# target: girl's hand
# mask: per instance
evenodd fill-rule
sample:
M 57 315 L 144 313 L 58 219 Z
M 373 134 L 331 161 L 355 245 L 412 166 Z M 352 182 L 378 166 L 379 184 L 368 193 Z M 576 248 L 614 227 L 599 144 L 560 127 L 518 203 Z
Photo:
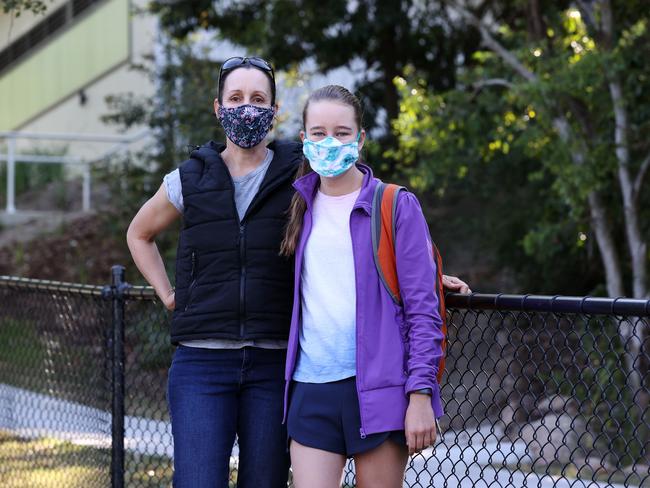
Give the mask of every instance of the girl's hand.
M 456 291 L 459 293 L 467 294 L 471 293 L 471 289 L 469 287 L 465 282 L 454 276 L 443 275 L 442 279 L 443 283 L 443 287 L 447 289 L 452 291 Z
M 409 450 L 409 454 L 414 454 L 434 444 L 437 436 L 435 420 L 431 403 L 431 398 L 428 394 L 412 392 L 409 397 L 409 405 L 407 409 L 405 420 L 405 433 Z
M 175 291 L 173 288 L 167 292 L 166 296 L 160 298 L 166 308 L 171 311 L 173 311 L 175 307 Z

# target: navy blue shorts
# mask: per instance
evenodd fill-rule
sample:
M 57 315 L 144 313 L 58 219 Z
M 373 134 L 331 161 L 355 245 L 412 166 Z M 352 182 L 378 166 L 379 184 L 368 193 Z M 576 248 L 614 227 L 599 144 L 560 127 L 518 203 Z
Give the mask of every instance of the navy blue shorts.
M 373 449 L 389 439 L 406 447 L 406 438 L 403 430 L 371 434 L 361 438 L 361 423 L 355 376 L 342 380 L 322 384 L 293 382 L 287 421 L 289 439 L 294 439 L 302 445 L 335 453 L 350 457 Z

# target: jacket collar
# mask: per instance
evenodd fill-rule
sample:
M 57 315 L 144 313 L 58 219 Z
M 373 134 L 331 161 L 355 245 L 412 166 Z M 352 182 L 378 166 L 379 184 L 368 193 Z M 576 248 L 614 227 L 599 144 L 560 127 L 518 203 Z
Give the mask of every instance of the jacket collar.
M 356 166 L 360 171 L 364 173 L 364 176 L 360 192 L 353 209 L 363 209 L 367 214 L 371 214 L 372 202 L 377 181 L 374 177 L 371 169 L 368 165 L 361 163 L 357 163 Z M 310 209 L 315 195 L 320 183 L 320 177 L 316 172 L 311 172 L 306 175 L 296 180 L 293 184 L 294 187 L 306 202 Z

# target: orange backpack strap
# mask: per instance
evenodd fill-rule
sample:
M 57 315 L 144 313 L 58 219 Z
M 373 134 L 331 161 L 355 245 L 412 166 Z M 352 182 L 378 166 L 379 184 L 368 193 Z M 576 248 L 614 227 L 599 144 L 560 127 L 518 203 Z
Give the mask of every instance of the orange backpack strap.
M 376 266 L 380 279 L 394 301 L 399 304 L 401 300 L 396 264 L 395 247 L 395 232 L 396 218 L 395 213 L 399 192 L 405 188 L 392 184 L 386 184 L 380 181 L 376 186 L 372 204 L 371 225 L 373 253 Z
M 397 273 L 395 246 L 396 224 L 396 209 L 399 193 L 406 188 L 393 184 L 386 184 L 380 181 L 376 187 L 372 204 L 371 225 L 373 252 L 375 263 L 380 279 L 395 303 L 401 304 L 401 298 Z M 437 377 L 438 383 L 441 383 L 445 368 L 445 360 L 447 345 L 447 333 L 446 310 L 444 301 L 442 260 L 439 251 L 433 242 L 430 240 L 432 255 L 436 266 L 435 292 L 438 299 L 438 311 L 442 321 L 441 330 L 444 337 L 442 344 L 442 355 L 440 359 Z

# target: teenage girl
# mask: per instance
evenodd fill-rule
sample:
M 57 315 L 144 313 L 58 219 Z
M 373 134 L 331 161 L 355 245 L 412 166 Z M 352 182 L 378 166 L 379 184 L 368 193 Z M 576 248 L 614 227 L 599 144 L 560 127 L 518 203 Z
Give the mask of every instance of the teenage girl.
M 380 281 L 373 258 L 370 210 L 377 181 L 369 167 L 358 160 L 366 135 L 362 127 L 360 101 L 344 87 L 330 85 L 313 92 L 304 106 L 302 140 L 305 159 L 300 173 L 305 174 L 293 184 L 297 191 L 291 204 L 290 217 L 282 247 L 283 254 L 295 256 L 295 279 L 294 302 L 286 365 L 285 417 L 290 441 L 290 452 L 296 488 L 331 488 L 340 486 L 346 458 L 354 458 L 358 487 L 401 487 L 408 455 L 432 445 L 436 438 L 436 419 L 443 413 L 436 375 L 443 337 L 435 284 L 436 266 L 431 254 L 428 228 L 417 199 L 412 193 L 400 192 L 397 204 L 395 246 L 397 268 L 403 306 L 396 305 Z

